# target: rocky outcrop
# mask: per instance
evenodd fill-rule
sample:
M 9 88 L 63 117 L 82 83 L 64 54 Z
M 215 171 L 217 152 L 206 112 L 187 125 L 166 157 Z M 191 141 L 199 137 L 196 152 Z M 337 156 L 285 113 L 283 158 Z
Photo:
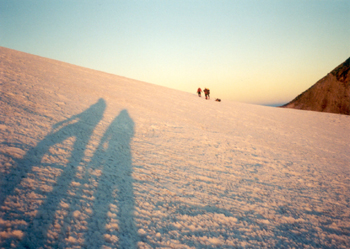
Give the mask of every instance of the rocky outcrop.
M 314 85 L 287 104 L 281 107 L 300 109 L 307 110 L 325 112 L 343 114 L 350 115 L 350 57 L 346 61 L 337 67 L 327 75 L 316 83 Z

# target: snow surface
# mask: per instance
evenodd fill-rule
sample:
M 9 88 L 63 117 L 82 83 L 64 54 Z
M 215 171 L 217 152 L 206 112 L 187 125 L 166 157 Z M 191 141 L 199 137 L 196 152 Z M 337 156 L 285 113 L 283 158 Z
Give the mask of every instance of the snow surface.
M 215 102 L 215 89 L 211 89 L 212 99 L 199 98 L 195 93 L 191 94 L 19 52 L 0 47 L 0 248 L 350 248 L 350 116 L 259 106 L 227 101 Z

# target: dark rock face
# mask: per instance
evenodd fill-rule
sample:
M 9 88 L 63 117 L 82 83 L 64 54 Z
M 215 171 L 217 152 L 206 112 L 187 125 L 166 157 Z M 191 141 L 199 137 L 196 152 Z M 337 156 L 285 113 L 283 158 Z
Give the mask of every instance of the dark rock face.
M 327 75 L 316 83 L 314 85 L 287 104 L 281 107 L 300 109 L 307 110 L 325 112 L 343 114 L 350 115 L 350 57 L 346 61 L 337 67 Z
M 336 75 L 337 80 L 342 82 L 345 83 L 350 81 L 350 58 L 348 58 L 344 63 L 340 65 L 331 72 L 335 77 Z

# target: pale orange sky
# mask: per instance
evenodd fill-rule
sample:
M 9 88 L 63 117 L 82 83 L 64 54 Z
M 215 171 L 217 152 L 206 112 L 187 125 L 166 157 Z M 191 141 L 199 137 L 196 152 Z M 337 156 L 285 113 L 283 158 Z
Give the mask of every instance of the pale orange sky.
M 5 47 L 123 76 L 192 93 L 199 87 L 209 87 L 213 96 L 236 101 L 261 104 L 281 103 L 289 101 L 308 88 L 349 57 L 350 53 L 350 31 L 347 24 L 350 18 L 350 2 L 343 0 L 314 0 L 302 1 L 288 0 L 284 1 L 274 0 L 261 1 L 257 0 L 240 1 L 218 0 L 194 0 L 114 1 L 102 2 L 89 0 L 85 1 L 0 1 L 0 45 Z

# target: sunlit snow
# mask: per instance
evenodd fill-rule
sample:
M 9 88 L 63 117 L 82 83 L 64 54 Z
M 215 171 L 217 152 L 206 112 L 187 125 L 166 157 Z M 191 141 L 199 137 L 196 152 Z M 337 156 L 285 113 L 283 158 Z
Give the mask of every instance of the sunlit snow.
M 194 88 L 192 94 L 129 79 L 23 53 L 0 47 L 0 248 L 290 248 L 350 248 L 350 116 L 259 106 L 227 101 L 215 102 L 215 89 L 211 89 L 211 100 L 199 99 Z

